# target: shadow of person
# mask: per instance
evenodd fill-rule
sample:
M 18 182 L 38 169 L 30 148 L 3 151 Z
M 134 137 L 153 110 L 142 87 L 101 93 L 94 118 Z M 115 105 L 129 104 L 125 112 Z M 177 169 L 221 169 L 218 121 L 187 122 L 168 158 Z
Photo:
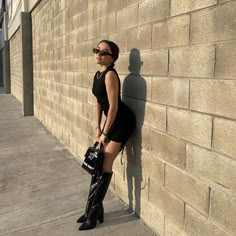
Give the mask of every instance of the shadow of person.
M 109 213 L 104 213 L 104 217 L 106 218 L 106 222 L 105 220 L 104 224 L 99 224 L 99 228 L 110 226 L 118 226 L 116 225 L 127 223 L 133 221 L 137 221 L 137 219 L 133 213 L 128 210 L 130 209 L 123 209 L 123 210 L 108 212 Z
M 142 133 L 141 131 L 144 120 L 145 106 L 147 88 L 145 79 L 140 75 L 140 71 L 143 64 L 141 60 L 140 52 L 137 48 L 133 48 L 130 53 L 129 60 L 129 66 L 128 68 L 130 72 L 125 78 L 123 82 L 122 98 L 125 103 L 132 109 L 136 116 L 136 129 L 134 133 L 129 141 L 126 146 L 126 158 L 125 164 L 128 188 L 129 207 L 133 209 L 137 216 L 140 216 L 141 206 L 140 200 L 141 196 L 141 190 L 146 187 L 146 178 L 143 178 L 142 167 L 142 163 L 141 160 L 142 154 L 141 150 L 142 146 Z

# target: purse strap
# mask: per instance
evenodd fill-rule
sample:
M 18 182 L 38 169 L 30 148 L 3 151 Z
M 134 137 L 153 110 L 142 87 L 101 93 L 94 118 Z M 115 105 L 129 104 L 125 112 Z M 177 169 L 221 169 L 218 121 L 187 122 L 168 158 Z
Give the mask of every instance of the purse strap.
M 98 145 L 99 143 L 97 140 L 94 144 L 95 149 Z M 101 142 L 100 146 L 100 150 L 103 151 L 103 144 Z

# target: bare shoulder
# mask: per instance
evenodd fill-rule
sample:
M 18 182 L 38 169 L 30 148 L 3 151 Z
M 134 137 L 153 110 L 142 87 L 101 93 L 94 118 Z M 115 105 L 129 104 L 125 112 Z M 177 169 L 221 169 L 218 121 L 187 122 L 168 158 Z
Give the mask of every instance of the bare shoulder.
M 105 81 L 106 83 L 110 83 L 114 84 L 115 82 L 115 85 L 118 81 L 117 78 L 118 80 L 117 74 L 112 70 L 110 71 L 108 71 L 105 77 Z
M 112 70 L 111 70 L 107 72 L 106 77 L 117 77 L 116 73 Z

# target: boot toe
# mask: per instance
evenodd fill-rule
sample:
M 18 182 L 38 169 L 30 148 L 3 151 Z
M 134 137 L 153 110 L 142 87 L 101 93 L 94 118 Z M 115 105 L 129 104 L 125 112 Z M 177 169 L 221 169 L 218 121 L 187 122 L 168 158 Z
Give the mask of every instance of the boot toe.
M 95 223 L 95 225 L 87 223 L 88 222 L 86 222 L 82 224 L 79 228 L 80 231 L 92 229 L 97 225 Z
M 77 219 L 77 223 L 84 223 L 87 219 L 88 218 L 84 215 L 81 216 L 81 217 Z

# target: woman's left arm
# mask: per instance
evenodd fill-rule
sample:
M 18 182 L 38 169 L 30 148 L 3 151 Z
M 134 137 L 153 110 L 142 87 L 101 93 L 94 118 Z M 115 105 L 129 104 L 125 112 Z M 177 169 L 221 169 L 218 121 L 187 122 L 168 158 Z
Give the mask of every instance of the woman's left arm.
M 118 93 L 119 87 L 117 75 L 113 71 L 109 71 L 106 75 L 105 80 L 106 89 L 108 97 L 109 104 L 109 108 L 108 112 L 105 126 L 103 130 L 103 136 L 106 136 L 108 133 L 115 119 L 117 113 L 118 107 Z

